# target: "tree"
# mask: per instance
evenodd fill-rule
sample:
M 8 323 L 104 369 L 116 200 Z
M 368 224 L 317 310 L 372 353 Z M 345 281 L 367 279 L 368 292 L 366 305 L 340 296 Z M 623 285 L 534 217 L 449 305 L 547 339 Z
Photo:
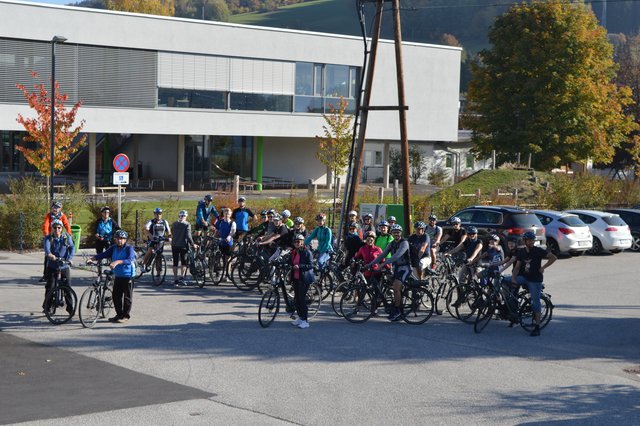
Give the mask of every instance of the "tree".
M 635 126 L 631 118 L 624 113 L 624 108 L 632 102 L 630 89 L 614 84 L 615 66 L 612 57 L 612 47 L 607 41 L 605 29 L 599 26 L 594 14 L 582 4 L 573 4 L 568 0 L 560 0 L 553 2 L 537 2 L 516 5 L 497 19 L 488 33 L 492 48 L 480 53 L 481 62 L 472 65 L 473 77 L 469 85 L 469 115 L 464 119 L 473 131 L 477 152 L 487 155 L 494 149 L 505 154 L 521 152 L 533 154 L 535 166 L 547 168 L 592 157 L 595 162 L 609 163 L 612 159 L 615 149 Z
M 51 182 L 50 170 L 51 148 L 51 98 L 43 82 L 34 85 L 35 92 L 29 92 L 24 85 L 19 84 L 15 85 L 23 94 L 29 105 L 36 112 L 37 118 L 26 118 L 19 114 L 16 120 L 24 127 L 27 133 L 23 140 L 27 142 L 35 142 L 35 148 L 19 145 L 15 147 L 21 152 L 26 160 Z M 79 126 L 72 130 L 81 101 L 76 103 L 69 111 L 64 104 L 68 99 L 68 95 L 60 92 L 59 83 L 55 81 L 55 118 L 54 141 L 54 171 L 61 171 L 65 162 L 85 143 L 86 135 L 78 137 L 86 121 L 81 121 Z M 38 73 L 32 72 L 32 77 L 38 80 Z
M 175 7 L 173 0 L 106 0 L 105 3 L 107 9 L 121 11 L 155 15 L 170 16 L 174 16 Z
M 227 3 L 223 0 L 175 0 L 175 16 L 179 17 L 217 21 L 228 21 L 230 13 Z M 204 19 L 203 16 L 203 7 L 204 9 Z
M 420 148 L 415 145 L 409 145 L 409 167 L 410 179 L 415 186 L 426 170 L 426 164 L 422 161 L 424 154 Z M 401 180 L 403 172 L 401 154 L 399 150 L 395 149 L 391 149 L 389 153 L 389 160 L 390 178 Z

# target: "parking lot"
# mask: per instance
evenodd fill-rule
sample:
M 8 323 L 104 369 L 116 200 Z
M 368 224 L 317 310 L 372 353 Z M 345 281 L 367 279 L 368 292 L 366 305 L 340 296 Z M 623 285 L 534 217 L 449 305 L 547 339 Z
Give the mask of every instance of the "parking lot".
M 539 338 L 531 338 L 520 327 L 508 328 L 505 322 L 493 321 L 482 334 L 444 314 L 418 327 L 375 318 L 364 324 L 351 324 L 333 314 L 327 305 L 306 331 L 291 327 L 282 313 L 270 328 L 262 330 L 257 321 L 259 294 L 241 292 L 231 286 L 196 288 L 153 287 L 143 278 L 136 287 L 131 322 L 114 325 L 103 320 L 92 329 L 83 329 L 76 317 L 70 323 L 54 328 L 39 311 L 44 289 L 37 281 L 42 269 L 42 253 L 20 254 L 0 252 L 0 297 L 3 307 L 0 314 L 0 402 L 0 423 L 30 422 L 45 425 L 64 416 L 66 424 L 284 424 L 533 424 L 540 423 L 587 424 L 640 424 L 640 375 L 624 371 L 640 366 L 640 256 L 636 253 L 562 258 L 548 270 L 544 280 L 555 305 L 552 321 Z M 73 283 L 79 296 L 91 278 L 89 272 L 75 270 Z

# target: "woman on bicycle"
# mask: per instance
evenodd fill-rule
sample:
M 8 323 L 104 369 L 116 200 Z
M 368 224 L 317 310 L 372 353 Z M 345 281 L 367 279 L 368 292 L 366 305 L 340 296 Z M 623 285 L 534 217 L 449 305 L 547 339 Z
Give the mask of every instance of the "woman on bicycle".
M 316 280 L 313 271 L 313 259 L 311 251 L 304 245 L 305 240 L 304 236 L 299 234 L 294 237 L 294 249 L 291 256 L 292 272 L 292 283 L 294 290 L 294 303 L 298 317 L 291 324 L 302 329 L 309 328 L 306 295 L 310 284 Z
M 226 265 L 231 254 L 234 241 L 234 236 L 236 232 L 236 222 L 232 220 L 231 216 L 232 212 L 230 208 L 222 208 L 222 219 L 218 220 L 214 225 L 216 229 L 218 238 L 220 238 L 220 248 L 224 257 L 224 264 Z M 223 276 L 222 281 L 226 282 L 226 276 Z
M 51 223 L 51 232 L 44 240 L 44 246 L 45 258 L 47 261 L 45 276 L 46 281 L 45 288 L 45 298 L 52 286 L 53 280 L 53 276 L 60 268 L 62 277 L 62 285 L 70 285 L 70 272 L 67 265 L 61 266 L 57 260 L 71 261 L 74 254 L 74 247 L 72 239 L 70 235 L 63 232 L 63 222 L 58 219 L 54 219 Z M 73 315 L 74 308 L 70 300 L 66 300 L 67 311 Z M 45 308 L 43 301 L 43 312 Z
M 363 245 L 355 255 L 353 259 L 362 259 L 365 265 L 369 264 L 375 260 L 377 256 L 381 254 L 382 250 L 374 244 L 376 236 L 375 231 L 368 231 L 365 235 L 364 247 Z M 364 275 L 369 283 L 372 277 L 377 278 L 382 274 L 378 264 L 374 264 L 371 268 L 364 271 Z
M 312 232 L 304 241 L 304 245 L 309 245 L 312 240 L 315 239 L 319 242 L 316 250 L 318 254 L 318 264 L 322 269 L 333 251 L 332 242 L 332 232 L 330 228 L 325 225 L 326 215 L 323 213 L 319 213 L 315 218 L 317 225 Z
M 91 259 L 96 260 L 100 260 L 106 258 L 111 258 L 110 266 L 114 273 L 113 302 L 116 313 L 115 317 L 109 318 L 109 322 L 124 323 L 130 319 L 130 313 L 132 304 L 133 284 L 133 278 L 135 275 L 135 252 L 132 245 L 127 244 L 128 235 L 126 231 L 120 229 L 114 233 L 115 244 L 102 253 L 98 254 Z

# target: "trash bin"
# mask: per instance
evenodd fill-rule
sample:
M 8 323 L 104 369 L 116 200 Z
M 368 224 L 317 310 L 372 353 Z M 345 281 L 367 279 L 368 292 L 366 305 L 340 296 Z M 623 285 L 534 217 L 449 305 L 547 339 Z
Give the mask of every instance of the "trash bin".
M 71 225 L 72 237 L 73 243 L 76 251 L 80 248 L 81 230 L 81 226 L 79 225 Z

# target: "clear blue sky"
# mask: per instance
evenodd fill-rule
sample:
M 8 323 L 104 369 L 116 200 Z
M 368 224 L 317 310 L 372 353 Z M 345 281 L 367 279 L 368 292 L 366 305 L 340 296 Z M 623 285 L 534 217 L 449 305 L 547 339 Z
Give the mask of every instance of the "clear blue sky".
M 65 5 L 77 2 L 74 0 L 22 0 L 24 1 L 36 3 L 56 4 L 57 5 Z

